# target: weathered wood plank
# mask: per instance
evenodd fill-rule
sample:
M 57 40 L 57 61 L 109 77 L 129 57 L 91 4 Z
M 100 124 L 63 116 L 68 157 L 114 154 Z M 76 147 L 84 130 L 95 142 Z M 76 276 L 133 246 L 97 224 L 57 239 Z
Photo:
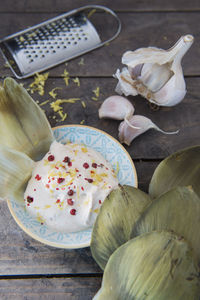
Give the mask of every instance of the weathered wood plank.
M 3 276 L 7 275 L 38 274 L 87 274 L 102 273 L 102 272 L 93 259 L 89 248 L 73 250 L 58 249 L 44 245 L 31 238 L 18 227 L 11 215 L 8 209 L 6 201 L 0 201 L 0 240 L 2 241 L 0 244 L 0 275 Z M 138 175 L 139 187 L 145 191 L 147 191 L 149 182 L 154 170 L 158 163 L 159 162 L 144 162 L 140 161 L 135 163 L 136 168 Z M 0 279 L 0 287 L 2 281 Z M 1 294 L 1 288 L 0 290 L 0 296 Z
M 108 45 L 91 52 L 82 56 L 84 59 L 84 65 L 79 65 L 80 57 L 70 61 L 67 67 L 71 75 L 78 76 L 111 76 L 115 73 L 117 68 L 121 68 L 121 55 L 127 50 L 134 50 L 141 47 L 156 46 L 165 49 L 167 49 L 175 43 L 181 35 L 192 34 L 196 37 L 196 40 L 191 48 L 184 58 L 183 60 L 184 74 L 189 76 L 196 75 L 200 75 L 200 66 L 197 62 L 200 55 L 200 49 L 198 41 L 199 34 L 197 25 L 200 18 L 200 13 L 193 13 L 119 13 L 119 16 L 122 22 L 122 30 L 118 38 L 113 41 Z M 51 13 L 49 14 L 41 13 L 33 14 L 29 13 L 25 14 L 8 14 L 6 13 L 1 15 L 0 22 L 0 38 L 13 33 L 14 33 L 27 27 L 41 22 L 56 15 Z M 5 67 L 5 63 L 1 55 L 0 58 L 0 71 L 1 77 L 12 73 Z M 51 76 L 60 76 L 63 65 L 51 69 Z M 107 26 L 106 32 L 108 33 L 112 30 L 112 26 Z
M 165 135 L 154 130 L 151 130 L 136 138 L 130 146 L 125 147 L 133 159 L 161 159 L 178 150 L 192 145 L 200 143 L 199 125 L 200 125 L 199 117 L 200 107 L 199 94 L 200 78 L 189 78 L 186 80 L 188 92 L 184 100 L 178 106 L 167 108 L 161 108 L 156 111 L 152 110 L 146 100 L 139 96 L 129 98 L 135 107 L 135 113 L 149 117 L 154 122 L 165 131 L 175 131 L 180 128 L 180 133 L 174 135 Z M 80 124 L 82 120 L 85 120 L 84 124 L 98 128 L 105 131 L 117 139 L 118 131 L 119 121 L 98 118 L 98 110 L 103 100 L 109 96 L 115 94 L 114 90 L 117 82 L 114 78 L 80 78 L 80 88 L 70 79 L 69 86 L 65 86 L 64 79 L 56 79 L 49 78 L 46 83 L 46 92 L 44 96 L 40 97 L 37 93 L 33 94 L 33 99 L 42 102 L 48 99 L 54 101 L 48 94 L 51 89 L 57 87 L 63 88 L 57 91 L 57 98 L 62 99 L 78 97 L 86 103 L 86 109 L 82 105 L 80 100 L 74 104 L 66 103 L 62 105 L 64 112 L 68 112 L 68 116 L 64 122 L 59 122 L 60 117 L 56 113 L 56 119 L 53 119 L 55 114 L 48 103 L 42 107 L 45 111 L 51 123 L 52 127 L 67 124 Z M 94 95 L 93 89 L 100 88 L 100 94 L 98 102 L 91 99 Z M 29 80 L 23 80 L 26 88 L 31 81 Z
M 52 278 L 30 279 L 25 279 L 0 280 L 0 296 L 1 300 L 64 300 L 87 300 L 91 299 L 97 292 L 101 285 L 101 278 Z
M 147 0 L 134 0 L 134 2 L 131 0 L 124 1 L 116 0 L 112 2 L 108 0 L 97 1 L 84 1 L 78 0 L 74 1 L 70 0 L 67 1 L 63 0 L 45 0 L 41 1 L 37 0 L 19 0 L 21 1 L 6 0 L 4 4 L 0 9 L 0 12 L 58 12 L 62 12 L 70 10 L 85 5 L 89 5 L 94 4 L 107 6 L 114 10 L 119 11 L 146 11 L 144 12 L 153 11 L 178 11 L 176 10 L 185 11 L 193 11 L 200 10 L 200 4 L 198 0 L 187 1 L 183 0 L 178 0 L 174 1 L 170 0 L 168 1 L 164 1 L 154 0 L 152 3 Z

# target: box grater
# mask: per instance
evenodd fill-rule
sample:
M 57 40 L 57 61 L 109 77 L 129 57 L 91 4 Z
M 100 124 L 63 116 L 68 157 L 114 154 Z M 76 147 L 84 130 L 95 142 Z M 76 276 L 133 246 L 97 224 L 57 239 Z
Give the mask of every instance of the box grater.
M 17 78 L 25 78 L 30 76 L 37 72 L 43 71 L 47 69 L 104 45 L 117 37 L 121 29 L 121 24 L 117 15 L 110 9 L 106 7 L 97 5 L 89 5 L 71 11 L 19 32 L 5 38 L 0 41 L 0 48 L 3 55 L 13 72 Z M 102 40 L 93 23 L 89 20 L 89 16 L 92 13 L 96 14 L 98 12 L 108 14 L 115 22 L 116 27 L 113 34 L 105 40 Z M 104 29 L 102 30 L 106 31 L 106 24 L 103 24 Z

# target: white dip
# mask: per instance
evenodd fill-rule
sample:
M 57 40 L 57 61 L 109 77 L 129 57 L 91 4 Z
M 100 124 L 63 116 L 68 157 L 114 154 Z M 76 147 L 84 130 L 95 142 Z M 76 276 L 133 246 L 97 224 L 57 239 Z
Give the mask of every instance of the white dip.
M 24 196 L 25 204 L 29 213 L 37 218 L 40 222 L 45 224 L 54 230 L 65 233 L 81 231 L 93 225 L 102 202 L 110 192 L 110 191 L 118 186 L 118 181 L 115 173 L 110 164 L 105 160 L 101 154 L 90 148 L 83 145 L 69 143 L 64 145 L 54 141 L 51 146 L 49 151 L 41 161 L 37 162 L 33 171 L 32 176 L 28 183 Z

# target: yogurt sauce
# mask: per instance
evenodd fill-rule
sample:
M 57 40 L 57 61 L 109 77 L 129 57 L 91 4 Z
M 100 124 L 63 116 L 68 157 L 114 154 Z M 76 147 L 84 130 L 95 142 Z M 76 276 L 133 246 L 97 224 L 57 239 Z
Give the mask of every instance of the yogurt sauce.
M 24 196 L 26 208 L 30 214 L 38 219 L 42 224 L 44 223 L 51 228 L 56 231 L 65 233 L 82 231 L 93 225 L 102 203 L 111 190 L 118 187 L 118 180 L 114 171 L 109 163 L 105 160 L 101 154 L 90 148 L 83 145 L 69 143 L 65 145 L 54 141 L 51 146 L 49 151 L 41 161 L 37 162 L 33 171 L 32 176 L 28 183 Z

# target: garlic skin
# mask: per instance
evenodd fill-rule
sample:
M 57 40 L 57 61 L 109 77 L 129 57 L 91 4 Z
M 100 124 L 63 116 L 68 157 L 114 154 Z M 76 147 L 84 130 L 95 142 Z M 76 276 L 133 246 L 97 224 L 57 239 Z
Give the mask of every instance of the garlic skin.
M 116 90 L 119 94 L 132 95 L 134 96 L 139 94 L 154 104 L 161 106 L 173 106 L 182 101 L 186 93 L 186 86 L 183 74 L 181 63 L 182 58 L 191 46 L 194 40 L 193 35 L 186 35 L 181 37 L 173 47 L 167 50 L 165 50 L 153 47 L 141 48 L 134 51 L 126 51 L 122 57 L 122 63 L 126 65 L 129 68 L 123 68 L 121 73 L 118 69 L 114 75 L 119 81 L 117 85 Z
M 121 96 L 115 95 L 113 95 L 104 100 L 99 110 L 99 118 L 109 118 L 117 120 L 121 120 L 128 119 L 132 116 L 135 110 L 132 104 L 125 98 Z
M 148 118 L 141 115 L 133 115 L 129 120 L 130 125 L 125 121 L 121 122 L 119 126 L 119 139 L 121 143 L 124 143 L 129 146 L 134 139 L 138 136 L 150 129 L 154 129 L 161 132 L 165 134 L 176 134 L 180 131 L 168 132 L 166 132 L 162 130 Z

